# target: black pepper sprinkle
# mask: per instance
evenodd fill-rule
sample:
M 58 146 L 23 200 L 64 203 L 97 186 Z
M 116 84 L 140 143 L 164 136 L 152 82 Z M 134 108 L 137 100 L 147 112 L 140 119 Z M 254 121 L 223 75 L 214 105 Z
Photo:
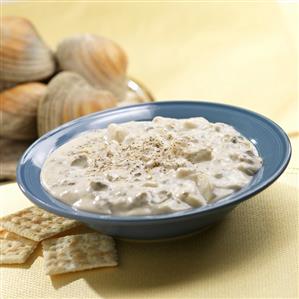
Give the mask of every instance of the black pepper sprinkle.
M 234 136 L 231 140 L 232 143 L 236 144 L 237 142 L 237 138 L 235 137 Z

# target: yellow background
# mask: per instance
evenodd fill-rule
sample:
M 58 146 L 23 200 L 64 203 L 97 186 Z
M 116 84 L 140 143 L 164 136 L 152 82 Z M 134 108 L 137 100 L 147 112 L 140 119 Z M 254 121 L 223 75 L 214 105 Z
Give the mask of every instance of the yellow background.
M 43 275 L 42 256 L 35 256 L 23 267 L 1 267 L 0 276 L 2 297 L 73 298 L 93 298 L 99 296 L 106 298 L 251 298 L 255 297 L 298 298 L 298 129 L 298 5 L 283 2 L 263 1 L 171 2 L 133 3 L 117 2 L 30 2 L 23 3 L 7 3 L 2 6 L 2 14 L 28 17 L 36 26 L 43 38 L 53 49 L 62 38 L 77 33 L 89 32 L 101 34 L 117 41 L 129 55 L 129 74 L 144 82 L 151 90 L 157 99 L 202 99 L 227 103 L 252 109 L 274 119 L 290 134 L 294 152 L 292 162 L 283 176 L 266 191 L 243 204 L 220 224 L 197 236 L 171 243 L 141 244 L 118 241 L 120 265 L 117 269 L 95 270 L 64 275 L 56 279 Z M 30 204 L 22 195 L 15 184 L 0 186 L 0 202 L 1 214 L 12 212 Z

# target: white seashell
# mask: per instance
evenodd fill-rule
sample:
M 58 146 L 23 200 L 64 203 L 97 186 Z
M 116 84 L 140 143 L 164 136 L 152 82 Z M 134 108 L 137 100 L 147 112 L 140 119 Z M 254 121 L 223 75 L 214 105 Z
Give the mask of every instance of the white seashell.
M 56 54 L 60 68 L 64 70 L 76 72 L 85 78 L 92 86 L 102 89 L 111 91 L 120 101 L 124 98 L 126 91 L 126 87 L 127 81 L 126 77 L 127 63 L 127 57 L 124 51 L 114 42 L 100 36 L 89 34 L 84 34 L 67 38 L 60 42 L 57 49 Z
M 47 94 L 40 103 L 38 109 L 38 134 L 40 136 L 52 129 L 66 122 L 87 114 L 116 106 L 117 102 L 116 98 L 108 91 L 95 89 L 83 78 L 78 74 L 70 72 L 61 72 L 52 79 L 48 85 L 48 89 Z

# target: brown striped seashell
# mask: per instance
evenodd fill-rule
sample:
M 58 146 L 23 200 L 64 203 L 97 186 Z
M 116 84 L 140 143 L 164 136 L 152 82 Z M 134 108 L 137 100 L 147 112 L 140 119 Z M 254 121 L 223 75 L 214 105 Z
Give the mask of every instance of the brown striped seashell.
M 7 89 L 11 88 L 17 85 L 17 84 L 12 82 L 2 81 L 0 79 L 0 92 Z
M 20 141 L 7 139 L 0 137 L 0 147 L 1 151 L 0 158 L 0 180 L 14 180 L 16 177 L 16 168 L 18 161 L 23 153 L 32 142 L 33 141 Z
M 47 87 L 45 84 L 39 83 L 25 83 L 6 90 L 0 93 L 0 107 L 1 117 L 0 136 L 6 138 L 17 140 L 30 140 L 37 137 L 37 109 L 39 101 L 45 96 Z
M 10 82 L 24 82 L 40 80 L 48 77 L 54 73 L 55 69 L 55 60 L 50 49 L 47 46 L 40 37 L 32 24 L 24 18 L 11 16 L 8 16 L 1 18 L 1 31 L 0 60 L 1 69 L 0 74 L 0 80 Z
M 90 85 L 87 81 L 78 74 L 70 72 L 61 72 L 52 79 L 48 85 L 48 89 L 47 94 L 40 103 L 38 109 L 38 134 L 40 136 L 52 129 L 66 122 L 87 114 L 116 106 L 117 100 L 112 93 L 108 91 L 96 89 Z
M 97 88 L 108 90 L 114 94 L 120 101 L 125 97 L 127 81 L 126 77 L 127 63 L 127 57 L 124 51 L 114 42 L 102 37 L 90 34 L 84 34 L 67 38 L 60 42 L 57 49 L 56 54 L 60 68 L 63 70 L 72 71 L 77 73 L 84 77 L 90 84 Z

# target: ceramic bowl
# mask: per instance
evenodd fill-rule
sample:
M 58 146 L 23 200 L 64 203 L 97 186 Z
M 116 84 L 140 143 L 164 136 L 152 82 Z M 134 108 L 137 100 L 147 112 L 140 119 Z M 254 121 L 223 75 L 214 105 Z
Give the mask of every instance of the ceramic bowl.
M 30 146 L 19 161 L 17 172 L 17 181 L 24 194 L 36 205 L 48 211 L 58 215 L 79 220 L 94 229 L 113 236 L 130 239 L 154 240 L 175 237 L 199 231 L 218 221 L 243 201 L 259 193 L 271 184 L 280 176 L 287 166 L 291 155 L 291 147 L 288 137 L 279 126 L 269 119 L 259 114 L 242 108 L 216 103 L 197 101 L 167 101 L 150 103 L 113 109 L 88 115 L 67 123 L 44 135 Z M 119 216 L 98 214 L 76 210 L 52 197 L 41 185 L 40 176 L 41 169 L 46 159 L 50 153 L 79 134 L 92 129 L 104 128 L 111 123 L 121 123 L 131 121 L 142 121 L 151 120 L 157 116 L 176 118 L 204 117 L 211 122 L 222 122 L 233 126 L 254 144 L 263 160 L 263 166 L 248 185 L 239 191 L 215 203 L 202 207 L 169 214 L 142 216 Z

